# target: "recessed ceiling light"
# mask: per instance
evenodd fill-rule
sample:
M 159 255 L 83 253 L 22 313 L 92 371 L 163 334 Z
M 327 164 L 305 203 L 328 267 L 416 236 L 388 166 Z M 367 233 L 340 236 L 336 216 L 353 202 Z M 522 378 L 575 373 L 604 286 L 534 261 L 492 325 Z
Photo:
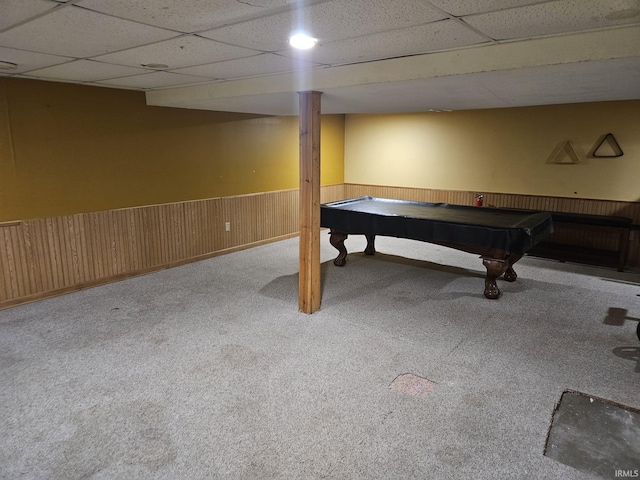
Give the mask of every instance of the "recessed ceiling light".
M 318 40 L 317 38 L 314 38 L 304 33 L 294 33 L 289 39 L 289 44 L 293 47 L 297 49 L 309 49 L 315 46 Z
M 4 61 L 0 61 L 0 70 L 13 70 L 17 69 L 17 64 L 10 62 Z
M 142 64 L 140 65 L 146 68 L 157 69 L 165 69 L 169 68 L 169 66 L 165 64 L 157 63 L 149 63 L 147 64 Z

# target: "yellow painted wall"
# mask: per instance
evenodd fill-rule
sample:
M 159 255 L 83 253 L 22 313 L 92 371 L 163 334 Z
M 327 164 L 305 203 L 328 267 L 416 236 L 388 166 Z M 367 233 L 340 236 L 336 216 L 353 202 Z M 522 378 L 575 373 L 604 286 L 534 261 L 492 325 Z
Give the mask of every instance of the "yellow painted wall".
M 262 117 L 238 114 L 146 106 L 144 94 L 139 92 L 48 82 L 4 78 L 0 80 L 0 221 L 45 217 L 188 200 L 298 188 L 298 117 Z M 344 116 L 335 115 L 322 118 L 321 183 L 325 185 L 344 183 Z
M 502 109 L 391 115 L 347 115 L 345 129 L 345 183 L 369 184 L 439 189 L 633 201 L 640 201 L 640 100 Z M 625 154 L 618 158 L 593 158 L 589 155 L 602 135 L 612 133 Z M 554 152 L 566 141 L 571 141 L 580 155 L 580 163 L 571 165 L 549 163 Z

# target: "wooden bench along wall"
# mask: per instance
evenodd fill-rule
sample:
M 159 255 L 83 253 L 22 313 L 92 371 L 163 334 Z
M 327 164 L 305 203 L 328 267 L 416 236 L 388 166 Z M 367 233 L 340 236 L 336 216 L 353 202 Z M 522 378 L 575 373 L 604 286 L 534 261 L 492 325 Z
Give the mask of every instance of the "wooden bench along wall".
M 614 266 L 619 271 L 623 271 L 627 262 L 629 241 L 633 225 L 630 218 L 615 216 L 551 212 L 556 232 L 556 240 L 551 239 L 538 244 L 529 253 L 540 256 L 562 260 L 590 263 L 607 266 Z M 586 247 L 578 243 L 574 244 L 567 244 L 557 240 L 561 232 L 572 231 L 581 231 L 581 238 L 592 236 L 603 236 L 611 235 L 611 238 L 617 238 L 614 249 Z
M 7 307 L 122 279 L 297 235 L 299 226 L 298 209 L 298 189 L 220 198 L 22 221 L 0 223 L 0 308 Z M 634 224 L 640 225 L 640 203 L 590 200 L 487 193 L 483 191 L 485 204 L 500 207 L 623 216 L 632 218 Z M 412 200 L 472 205 L 476 192 L 436 190 L 349 184 L 322 187 L 321 202 L 328 202 L 365 195 Z M 589 232 L 583 229 L 557 231 L 549 241 L 610 250 L 617 250 L 619 236 L 599 230 Z M 628 247 L 627 266 L 640 266 L 640 241 L 633 235 Z M 231 222 L 231 232 L 224 232 L 224 222 Z

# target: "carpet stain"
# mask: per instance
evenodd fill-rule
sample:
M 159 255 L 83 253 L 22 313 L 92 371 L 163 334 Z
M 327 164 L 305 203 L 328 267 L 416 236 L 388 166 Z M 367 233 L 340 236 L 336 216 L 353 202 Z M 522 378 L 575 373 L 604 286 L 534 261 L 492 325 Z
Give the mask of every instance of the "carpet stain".
M 435 387 L 436 383 L 425 378 L 412 374 L 409 373 L 405 374 L 401 374 L 394 379 L 390 385 L 390 389 L 392 389 L 411 396 L 422 398 L 426 398 L 432 391 Z
M 169 336 L 165 335 L 158 335 L 154 336 L 149 339 L 152 344 L 157 345 L 161 345 L 168 342 L 170 340 Z
M 98 405 L 77 413 L 73 420 L 75 432 L 64 444 L 62 461 L 55 469 L 56 478 L 76 479 L 88 478 L 115 464 L 144 466 L 153 472 L 175 460 L 177 453 L 170 436 L 165 415 L 165 407 L 159 404 L 150 402 L 134 402 L 129 404 L 108 406 Z
M 87 312 L 81 312 L 55 325 L 55 329 L 39 333 L 48 346 L 64 351 L 74 351 L 108 344 L 137 335 L 147 336 L 159 322 L 159 320 L 153 320 L 142 322 L 138 321 L 137 312 L 123 309 L 119 310 L 112 309 L 101 318 L 99 312 L 94 312 L 93 317 Z
M 3 354 L 1 355 L 0 356 L 0 369 L 7 369 L 20 362 L 23 361 L 22 358 L 8 354 L 8 355 Z
M 241 345 L 231 344 L 226 344 L 221 347 L 221 361 L 220 359 L 221 366 L 234 368 L 235 369 L 250 368 L 256 366 L 258 363 L 258 355 L 250 349 Z

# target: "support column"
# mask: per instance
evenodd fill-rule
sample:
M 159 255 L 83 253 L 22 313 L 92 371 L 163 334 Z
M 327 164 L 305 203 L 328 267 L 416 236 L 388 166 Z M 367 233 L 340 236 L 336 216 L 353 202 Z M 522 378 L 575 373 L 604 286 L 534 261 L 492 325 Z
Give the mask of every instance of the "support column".
M 299 284 L 299 311 L 310 314 L 320 309 L 321 294 L 320 275 L 320 139 L 321 103 L 320 98 L 321 92 L 309 91 L 299 93 L 299 120 L 300 166 L 299 206 L 300 224 Z

